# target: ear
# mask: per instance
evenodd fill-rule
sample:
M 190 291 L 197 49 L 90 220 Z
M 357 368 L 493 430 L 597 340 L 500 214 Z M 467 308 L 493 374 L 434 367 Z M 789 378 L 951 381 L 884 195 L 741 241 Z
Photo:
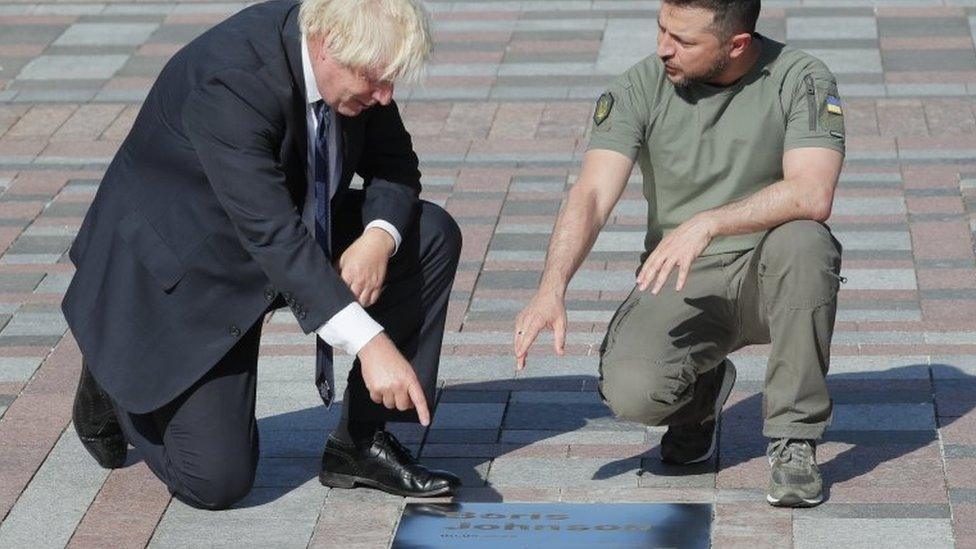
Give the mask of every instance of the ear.
M 749 48 L 753 39 L 752 34 L 743 32 L 732 36 L 728 43 L 730 48 L 729 55 L 731 59 L 735 59 L 744 54 Z

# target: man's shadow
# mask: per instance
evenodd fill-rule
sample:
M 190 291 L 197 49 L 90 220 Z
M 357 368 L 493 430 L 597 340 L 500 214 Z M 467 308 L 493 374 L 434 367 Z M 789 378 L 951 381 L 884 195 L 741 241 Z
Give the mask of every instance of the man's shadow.
M 505 410 L 500 427 L 477 429 L 449 419 L 436 421 L 429 430 L 407 424 L 390 424 L 391 429 L 428 465 L 451 470 L 463 479 L 466 487 L 456 501 L 502 501 L 502 496 L 483 476 L 491 461 L 561 434 L 575 432 L 646 432 L 648 441 L 658 440 L 664 428 L 645 429 L 642 425 L 618 421 L 596 395 L 596 376 L 559 375 L 487 381 L 455 383 L 449 381 L 437 391 L 438 406 L 447 412 L 453 404 L 482 404 L 486 414 Z M 902 364 L 880 371 L 829 374 L 828 382 L 835 405 L 834 421 L 823 440 L 848 445 L 835 455 L 818 454 L 826 487 L 864 475 L 884 463 L 916 451 L 938 441 L 938 431 L 976 407 L 976 376 L 970 376 L 951 364 Z M 753 393 L 726 406 L 720 426 L 720 458 L 692 466 L 668 466 L 658 460 L 659 446 L 652 442 L 627 459 L 610 459 L 592 475 L 591 480 L 606 480 L 625 475 L 641 475 L 640 484 L 652 486 L 712 488 L 697 482 L 687 483 L 673 477 L 709 475 L 765 455 L 767 441 L 761 434 L 761 379 L 739 379 L 736 394 Z M 259 419 L 262 449 L 255 491 L 238 506 L 249 507 L 274 501 L 317 477 L 324 440 L 337 420 L 341 402 L 327 410 L 321 405 Z M 439 457 L 448 444 L 456 447 L 446 455 L 459 456 L 466 444 L 479 449 L 466 457 Z M 572 401 L 545 398 L 546 392 L 562 397 L 576 392 Z M 531 399 L 518 398 L 528 394 L 534 395 Z

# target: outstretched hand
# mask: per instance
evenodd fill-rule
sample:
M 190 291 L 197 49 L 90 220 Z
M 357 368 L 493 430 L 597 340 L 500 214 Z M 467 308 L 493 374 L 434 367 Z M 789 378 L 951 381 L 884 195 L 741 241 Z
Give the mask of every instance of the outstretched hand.
M 554 331 L 554 351 L 561 356 L 565 351 L 565 338 L 567 319 L 564 301 L 561 296 L 540 290 L 531 301 L 518 315 L 515 322 L 514 349 L 516 360 L 516 369 L 523 370 L 528 352 L 540 332 L 544 329 L 550 329 Z

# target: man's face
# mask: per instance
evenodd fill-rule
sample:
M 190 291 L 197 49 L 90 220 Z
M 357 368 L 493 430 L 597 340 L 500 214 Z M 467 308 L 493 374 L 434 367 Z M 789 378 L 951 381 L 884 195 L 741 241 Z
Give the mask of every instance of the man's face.
M 694 83 L 706 83 L 715 79 L 725 71 L 730 61 L 727 47 L 715 34 L 711 26 L 713 19 L 713 12 L 704 9 L 673 6 L 667 3 L 663 3 L 658 19 L 659 33 L 657 39 L 657 54 L 663 61 L 668 79 L 675 85 L 681 87 Z
M 328 52 L 320 40 L 309 40 L 309 52 L 317 86 L 324 100 L 329 106 L 345 116 L 355 116 L 376 104 L 387 105 L 392 99 L 394 83 L 380 79 L 378 75 L 365 71 L 356 70 L 338 63 Z

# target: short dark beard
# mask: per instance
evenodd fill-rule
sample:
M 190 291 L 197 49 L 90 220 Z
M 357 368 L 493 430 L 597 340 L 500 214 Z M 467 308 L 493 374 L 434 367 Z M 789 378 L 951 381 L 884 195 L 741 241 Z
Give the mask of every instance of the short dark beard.
M 729 66 L 731 62 L 731 58 L 727 55 L 723 55 L 716 60 L 706 71 L 699 75 L 693 76 L 686 76 L 673 84 L 677 87 L 682 88 L 686 88 L 694 84 L 707 84 L 711 81 L 719 77 Z

